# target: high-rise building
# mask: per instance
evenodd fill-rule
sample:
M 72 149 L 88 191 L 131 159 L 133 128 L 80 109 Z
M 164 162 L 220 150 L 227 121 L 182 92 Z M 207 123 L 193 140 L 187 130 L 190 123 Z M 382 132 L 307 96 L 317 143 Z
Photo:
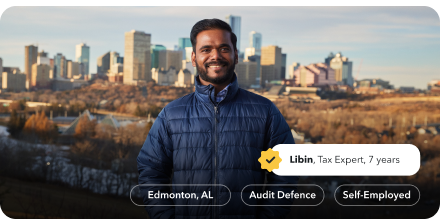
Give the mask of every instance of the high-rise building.
M 248 61 L 246 62 L 240 62 L 235 66 L 235 70 L 237 77 L 238 84 L 242 87 L 248 88 L 252 85 L 255 85 L 256 81 L 257 73 L 257 62 Z
M 37 60 L 37 64 L 45 64 L 50 65 L 50 59 L 48 57 L 48 53 L 46 52 L 42 51 L 38 53 Z
M 151 55 L 151 67 L 154 68 L 159 68 L 159 51 L 166 50 L 166 47 L 162 45 L 154 44 L 153 46 L 152 44 L 150 49 Z
M 32 67 L 32 72 L 31 85 L 32 87 L 43 88 L 50 88 L 50 74 L 52 71 L 52 69 L 50 65 L 46 64 L 34 64 Z
M 113 51 L 111 52 L 110 53 L 110 65 L 108 66 L 112 67 L 111 66 L 118 63 L 118 60 L 117 62 L 119 55 L 120 54 L 114 51 Z
M 186 60 L 187 62 L 191 62 L 191 57 L 193 50 L 193 48 L 191 47 L 186 47 L 185 50 L 185 58 L 187 58 L 183 60 Z
M 348 58 L 343 56 L 340 52 L 335 55 L 332 53 L 325 59 L 325 63 L 335 70 L 335 77 L 336 81 L 346 85 L 353 86 L 354 82 L 352 75 L 352 62 L 348 60 Z
M 0 77 L 2 75 L 3 71 L 3 65 L 2 58 L 0 58 Z
M 158 69 L 162 69 L 167 70 L 172 66 L 176 71 L 180 71 L 180 70 L 182 67 L 182 52 L 180 51 L 163 50 L 158 52 L 159 57 L 158 64 Z
M 190 39 L 191 38 L 179 38 L 178 43 L 178 50 L 182 51 L 183 55 L 183 60 L 188 60 L 187 54 L 186 53 L 186 49 L 187 47 L 191 47 L 192 49 L 192 45 Z
M 59 72 L 60 70 L 59 74 L 60 76 L 58 77 L 66 78 L 67 76 L 67 59 L 63 56 L 62 55 L 60 62 L 60 67 L 58 68 L 60 68 Z
M 262 39 L 262 34 L 255 31 L 251 31 L 249 35 L 250 41 L 249 45 L 250 47 L 255 49 L 255 54 L 257 55 L 261 55 Z
M 289 73 L 289 79 L 293 79 L 294 77 L 294 73 L 296 69 L 300 66 L 300 63 L 296 62 L 294 62 L 290 65 L 289 65 L 288 69 Z
M 32 65 L 37 63 L 38 51 L 38 46 L 30 45 L 26 46 L 25 47 L 25 70 L 24 74 L 26 75 L 26 81 L 30 81 L 32 74 Z
M 26 90 L 26 74 L 22 74 L 19 69 L 13 69 L 10 71 L 4 71 L 2 74 L 2 89 L 7 91 L 14 92 L 18 92 Z
M 237 42 L 236 47 L 237 45 L 237 50 L 240 51 L 240 47 L 241 29 L 241 17 L 239 16 L 227 15 L 225 18 L 227 23 L 231 26 L 232 30 L 232 31 L 237 37 Z
M 125 41 L 124 64 L 124 73 L 123 82 L 126 84 L 133 84 L 133 81 L 148 81 L 152 80 L 151 71 L 151 60 L 150 43 L 151 35 L 141 31 L 133 30 L 125 33 Z
M 63 57 L 64 59 L 64 57 L 61 53 L 57 53 L 54 57 L 53 64 L 53 78 L 58 78 L 62 77 L 61 71 L 62 73 L 61 62 Z
M 282 79 L 286 79 L 289 77 L 286 77 L 286 70 L 287 58 L 287 54 L 282 54 L 282 58 L 281 73 L 281 77 Z
M 97 71 L 98 75 L 103 75 L 107 73 L 110 68 L 111 62 L 111 53 L 109 52 L 106 53 L 97 58 Z
M 78 62 L 81 64 L 80 73 L 82 75 L 87 75 L 89 74 L 90 48 L 90 47 L 83 43 L 76 45 L 76 62 Z
M 280 80 L 285 78 L 286 77 L 282 77 L 282 67 L 283 63 L 281 49 L 280 47 L 272 45 L 264 47 L 262 47 L 261 54 L 261 58 L 262 74 L 264 78 L 262 81 L 263 84 L 267 82 L 269 82 L 273 80 Z M 269 66 L 273 64 L 273 68 L 267 68 L 263 69 L 264 66 Z M 266 73 L 269 72 L 271 73 Z
M 192 47 L 192 45 L 190 39 L 191 38 L 179 38 L 178 43 L 178 47 L 184 49 L 187 47 Z
M 79 75 L 80 65 L 78 62 L 73 62 L 75 61 L 68 60 L 67 63 L 67 78 L 70 79 L 71 79 Z

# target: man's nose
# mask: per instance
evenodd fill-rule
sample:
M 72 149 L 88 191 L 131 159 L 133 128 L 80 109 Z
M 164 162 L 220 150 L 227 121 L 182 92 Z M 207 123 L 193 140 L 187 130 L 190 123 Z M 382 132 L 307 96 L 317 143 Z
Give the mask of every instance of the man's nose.
M 212 60 L 216 60 L 223 59 L 223 58 L 220 51 L 216 49 L 215 49 L 211 51 L 211 58 Z

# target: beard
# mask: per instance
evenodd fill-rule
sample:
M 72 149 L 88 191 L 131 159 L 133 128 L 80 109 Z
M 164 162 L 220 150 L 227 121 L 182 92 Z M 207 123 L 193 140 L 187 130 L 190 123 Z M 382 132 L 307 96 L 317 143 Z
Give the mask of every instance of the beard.
M 200 78 L 207 82 L 219 85 L 219 84 L 223 84 L 229 81 L 233 77 L 235 68 L 235 63 L 230 64 L 226 61 L 222 60 L 217 60 L 219 61 L 204 63 L 201 67 L 197 62 L 196 65 L 197 73 L 199 74 Z M 209 72 L 207 70 L 209 65 L 215 65 L 213 64 L 224 65 L 227 67 L 226 73 L 223 76 L 214 78 L 209 77 L 207 73 Z

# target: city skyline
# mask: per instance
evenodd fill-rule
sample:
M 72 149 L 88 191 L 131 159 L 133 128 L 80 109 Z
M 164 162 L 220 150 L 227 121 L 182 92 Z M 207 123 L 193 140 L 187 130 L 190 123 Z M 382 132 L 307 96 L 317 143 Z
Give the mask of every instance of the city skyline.
M 177 7 L 11 7 L 4 12 L 0 21 L 0 52 L 4 67 L 18 67 L 24 71 L 24 46 L 38 43 L 39 51 L 43 50 L 49 53 L 49 58 L 53 58 L 59 52 L 70 60 L 75 60 L 75 46 L 83 42 L 90 46 L 90 73 L 96 73 L 96 58 L 109 51 L 124 52 L 124 33 L 134 29 L 151 34 L 151 44 L 161 44 L 172 50 L 180 38 L 187 37 L 194 23 L 204 18 L 216 18 L 223 19 L 230 14 L 241 17 L 241 49 L 249 47 L 249 33 L 254 30 L 264 36 L 262 46 L 277 45 L 287 56 L 287 67 L 296 61 L 304 65 L 323 62 L 330 52 L 336 53 L 340 52 L 353 62 L 353 77 L 358 79 L 371 78 L 379 78 L 390 81 L 397 88 L 401 86 L 412 86 L 426 90 L 428 82 L 440 76 L 440 66 L 438 62 L 440 55 L 440 23 L 437 13 L 429 7 L 204 7 L 204 10 L 197 10 L 201 7 L 186 7 L 184 11 Z M 79 13 L 83 16 L 79 18 L 73 16 Z M 359 73 L 359 65 L 362 60 L 362 66 Z M 120 14 L 115 20 L 114 13 Z M 272 16 L 260 16 L 264 14 Z M 53 21 L 53 17 L 59 18 Z M 40 19 L 30 19 L 35 17 Z

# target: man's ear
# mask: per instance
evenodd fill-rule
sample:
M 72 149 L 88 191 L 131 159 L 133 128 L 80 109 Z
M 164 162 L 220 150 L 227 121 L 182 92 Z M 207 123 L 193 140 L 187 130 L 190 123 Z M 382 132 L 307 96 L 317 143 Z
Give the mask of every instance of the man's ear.
M 238 64 L 238 52 L 236 49 L 234 55 L 235 53 L 235 64 Z
M 196 66 L 195 57 L 196 59 L 195 55 L 194 50 L 191 55 L 192 66 L 195 67 L 196 67 Z

